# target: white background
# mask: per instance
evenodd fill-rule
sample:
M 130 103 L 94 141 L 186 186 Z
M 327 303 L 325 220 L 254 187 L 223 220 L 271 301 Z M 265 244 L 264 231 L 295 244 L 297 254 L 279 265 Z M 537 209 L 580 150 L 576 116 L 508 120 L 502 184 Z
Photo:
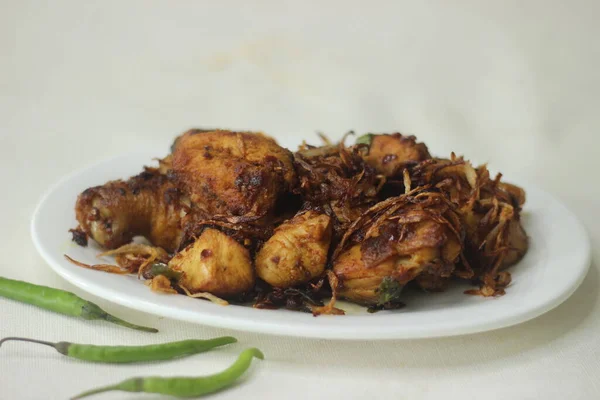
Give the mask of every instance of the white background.
M 446 155 L 453 149 L 510 176 L 533 180 L 566 203 L 585 222 L 595 246 L 600 240 L 598 190 L 600 103 L 598 1 L 524 1 L 306 2 L 256 1 L 167 1 L 0 1 L 0 174 L 4 189 L 0 198 L 0 275 L 82 292 L 57 277 L 37 255 L 29 237 L 29 219 L 42 193 L 61 176 L 88 164 L 138 146 L 160 144 L 167 148 L 173 136 L 192 126 L 263 130 L 287 135 L 291 144 L 320 130 L 335 137 L 346 131 L 398 131 L 415 134 L 436 154 Z M 101 344 L 137 344 L 234 333 L 242 344 L 182 361 L 138 366 L 98 366 L 68 360 L 45 348 L 9 343 L 0 350 L 0 399 L 63 399 L 89 388 L 136 375 L 198 375 L 215 371 L 229 364 L 244 345 L 256 345 L 265 351 L 269 361 L 256 365 L 246 380 L 230 391 L 215 395 L 215 399 L 389 398 L 400 399 L 594 399 L 600 397 L 600 330 L 598 266 L 594 264 L 581 289 L 561 307 L 524 325 L 489 333 L 447 339 L 374 342 L 348 342 L 290 339 L 213 329 L 142 315 L 85 295 L 110 311 L 162 329 L 159 335 L 147 335 L 100 323 L 83 322 L 0 299 L 0 336 L 15 335 Z M 107 394 L 98 399 L 157 399 L 146 395 Z

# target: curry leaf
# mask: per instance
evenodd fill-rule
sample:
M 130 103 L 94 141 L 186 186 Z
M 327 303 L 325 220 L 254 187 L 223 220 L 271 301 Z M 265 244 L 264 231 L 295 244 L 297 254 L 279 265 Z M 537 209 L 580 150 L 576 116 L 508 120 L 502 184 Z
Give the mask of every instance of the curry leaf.
M 378 289 L 379 297 L 378 304 L 381 305 L 392 302 L 397 302 L 402 292 L 404 286 L 399 284 L 397 281 L 390 277 L 385 277 L 382 281 Z
M 366 134 L 357 138 L 355 143 L 358 144 L 363 144 L 370 145 L 375 135 L 373 134 Z

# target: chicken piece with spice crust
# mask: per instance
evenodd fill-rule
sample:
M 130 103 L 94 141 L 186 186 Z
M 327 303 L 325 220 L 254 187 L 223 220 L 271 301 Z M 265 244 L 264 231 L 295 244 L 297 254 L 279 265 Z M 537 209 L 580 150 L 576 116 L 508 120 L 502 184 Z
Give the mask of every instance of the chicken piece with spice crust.
M 79 197 L 76 204 L 76 216 L 82 231 L 104 247 L 110 249 L 118 247 L 131 241 L 134 236 L 144 236 L 154 245 L 173 252 L 189 242 L 203 226 L 199 222 L 219 219 L 225 224 L 232 216 L 237 227 L 252 223 L 266 225 L 272 223 L 270 217 L 280 196 L 289 193 L 296 181 L 291 153 L 266 136 L 256 133 L 221 131 L 191 130 L 178 137 L 173 147 L 173 153 L 159 161 L 159 168 L 146 168 L 145 172 L 126 181 L 114 181 L 85 190 Z
M 249 250 L 223 232 L 209 228 L 204 231 L 197 240 L 173 257 L 168 264 L 171 269 L 182 274 L 178 282 L 180 286 L 184 287 L 192 294 L 204 292 L 225 298 L 240 294 L 251 289 L 254 285 L 255 275 Z
M 401 287 L 418 278 L 422 273 L 438 277 L 450 277 L 462 250 L 462 226 L 459 217 L 441 194 L 426 190 L 418 191 L 384 201 L 371 208 L 367 213 L 353 224 L 335 253 L 333 270 L 341 283 L 340 296 L 352 301 L 363 304 L 385 306 L 389 303 L 397 303 Z M 389 292 L 390 287 L 395 288 L 393 295 Z
M 327 215 L 312 211 L 307 211 L 296 216 L 290 220 L 285 222 L 276 229 L 274 235 L 265 243 L 256 256 L 256 270 L 259 277 L 274 287 L 287 288 L 307 282 L 319 276 L 325 271 L 332 234 L 331 218 Z
M 75 207 L 77 219 L 82 230 L 104 248 L 112 249 L 128 243 L 136 236 L 143 236 L 155 245 L 161 247 L 170 252 L 177 250 L 183 237 L 182 221 L 189 210 L 189 203 L 187 199 L 170 179 L 155 169 L 146 168 L 146 171 L 126 181 L 112 181 L 100 186 L 87 189 L 79 195 Z
M 260 133 L 246 132 L 190 130 L 178 138 L 173 150 L 172 165 L 172 172 L 181 189 L 190 196 L 192 202 L 211 215 L 222 215 L 256 217 L 263 217 L 271 213 L 280 197 L 291 191 L 296 182 L 292 153 L 278 145 L 276 141 Z
M 357 141 L 358 144 L 365 144 L 369 145 L 369 151 L 364 157 L 365 161 L 379 172 L 389 178 L 397 178 L 402 176 L 403 169 L 414 165 L 424 160 L 432 158 L 425 143 L 417 143 L 415 136 L 405 136 L 399 133 L 392 134 L 370 134 L 360 137 Z
M 483 295 L 496 295 L 504 293 L 504 289 L 510 282 L 510 274 L 502 271 L 519 261 L 528 251 L 528 237 L 521 223 L 520 213 L 525 200 L 525 191 L 514 185 L 502 182 L 500 174 L 492 179 L 486 165 L 475 168 L 467 161 L 452 154 L 450 159 L 433 159 L 425 161 L 414 167 L 410 173 L 411 184 L 416 186 L 431 185 L 441 191 L 455 206 L 464 223 L 466 233 L 465 242 L 464 260 L 454 274 L 465 279 L 476 279 L 480 281 Z

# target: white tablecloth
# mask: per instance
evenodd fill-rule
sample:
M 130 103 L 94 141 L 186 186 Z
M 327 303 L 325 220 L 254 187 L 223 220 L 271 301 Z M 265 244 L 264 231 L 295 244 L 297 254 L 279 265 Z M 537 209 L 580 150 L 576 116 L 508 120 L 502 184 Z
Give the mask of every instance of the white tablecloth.
M 215 395 L 214 399 L 366 399 L 600 399 L 600 323 L 597 264 L 573 297 L 554 311 L 523 325 L 483 334 L 434 340 L 355 342 L 290 339 L 203 327 L 136 313 L 86 294 L 55 275 L 34 250 L 29 235 L 29 218 L 42 193 L 65 173 L 140 145 L 162 144 L 167 148 L 173 136 L 192 126 L 255 129 L 286 134 L 292 143 L 318 129 L 335 137 L 346 131 L 397 131 L 415 134 L 436 154 L 446 155 L 453 149 L 504 173 L 506 177 L 529 178 L 565 202 L 587 224 L 597 257 L 600 232 L 598 201 L 600 98 L 599 2 L 593 1 L 474 1 L 368 2 L 170 1 L 0 1 L 0 168 L 3 186 L 0 211 L 0 275 L 71 290 L 91 299 L 116 314 L 160 328 L 159 335 L 146 335 L 101 323 L 86 323 L 0 298 L 0 337 L 11 335 L 102 344 L 137 344 L 235 333 L 242 344 L 181 361 L 137 366 L 104 366 L 72 361 L 40 346 L 10 343 L 0 349 L 0 399 L 65 399 L 85 389 L 137 375 L 196 375 L 215 371 L 229 364 L 244 345 L 258 345 L 268 356 L 268 361 L 256 365 L 246 379 L 232 390 Z M 152 399 L 145 395 L 108 394 L 98 399 Z

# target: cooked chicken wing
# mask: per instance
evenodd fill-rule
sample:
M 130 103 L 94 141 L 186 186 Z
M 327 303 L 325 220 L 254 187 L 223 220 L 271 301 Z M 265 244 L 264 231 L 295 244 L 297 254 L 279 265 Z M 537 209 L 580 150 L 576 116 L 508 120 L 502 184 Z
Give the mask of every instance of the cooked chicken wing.
M 172 171 L 181 188 L 197 206 L 212 215 L 257 216 L 261 217 L 270 213 L 281 196 L 292 189 L 296 181 L 296 177 L 291 152 L 281 147 L 272 139 L 260 133 L 243 132 L 190 130 L 178 139 L 173 152 L 172 163 Z
M 182 220 L 189 210 L 189 203 L 186 198 L 170 179 L 155 169 L 147 169 L 146 171 L 126 181 L 113 181 L 101 186 L 93 187 L 86 190 L 79 195 L 76 205 L 76 217 L 81 227 L 88 235 L 105 248 L 112 249 L 130 242 L 134 236 L 144 236 L 155 245 L 172 252 L 178 248 L 183 235 L 183 231 L 181 226 Z
M 312 211 L 308 211 L 300 214 L 290 220 L 285 222 L 276 229 L 274 235 L 265 243 L 256 256 L 256 270 L 259 277 L 271 285 L 280 288 L 286 288 L 305 283 L 323 273 L 327 262 L 332 230 L 331 220 L 330 216 Z
M 184 287 L 191 293 L 207 292 L 225 298 L 240 294 L 251 289 L 254 285 L 255 277 L 249 250 L 222 232 L 215 229 L 206 229 L 197 240 L 171 259 L 169 266 L 172 270 L 183 273 L 177 284 Z
M 392 282 L 398 287 L 402 287 L 423 273 L 444 277 L 450 276 L 462 250 L 462 226 L 458 215 L 440 193 L 422 189 L 405 195 L 389 199 L 374 206 L 362 217 L 353 224 L 335 253 L 333 270 L 342 283 L 339 295 L 347 299 L 364 304 L 380 304 L 398 300 L 381 291 L 382 282 Z

